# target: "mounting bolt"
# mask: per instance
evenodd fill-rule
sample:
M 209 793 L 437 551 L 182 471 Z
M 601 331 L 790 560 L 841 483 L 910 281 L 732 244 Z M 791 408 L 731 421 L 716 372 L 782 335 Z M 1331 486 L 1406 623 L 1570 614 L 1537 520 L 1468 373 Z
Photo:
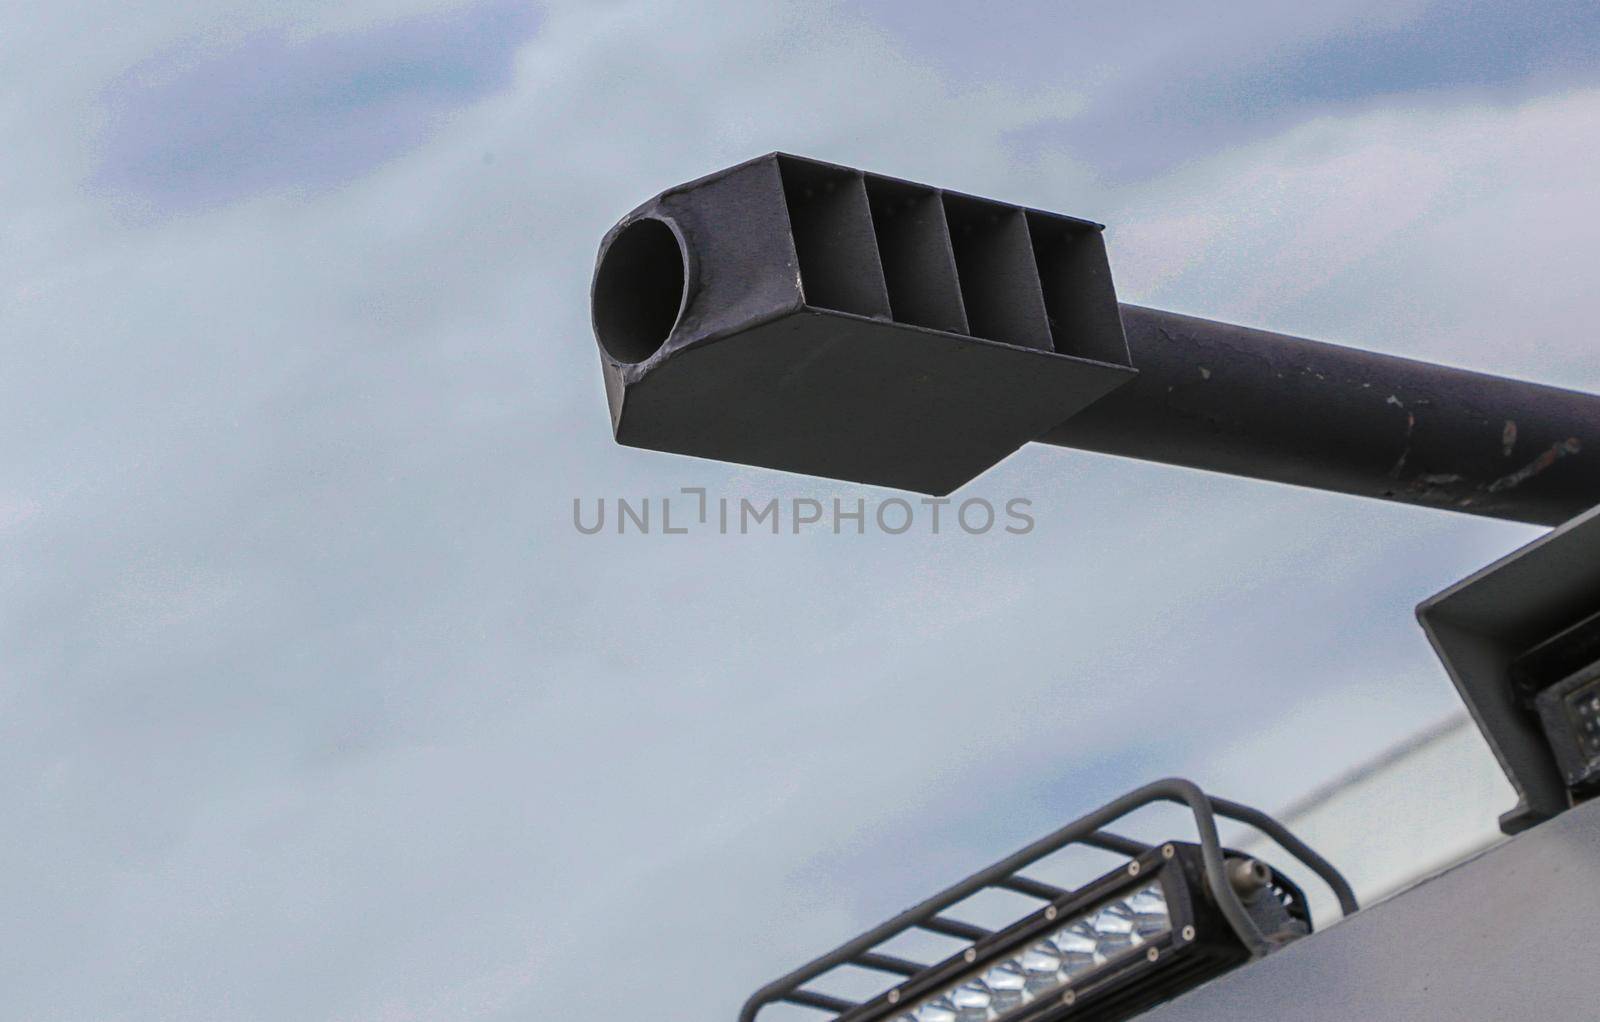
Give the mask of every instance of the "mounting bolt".
M 1186 925 L 1181 932 L 1182 939 L 1186 942 L 1191 942 L 1195 939 L 1196 933 L 1194 925 Z
M 1161 850 L 1164 858 L 1169 860 L 1175 857 L 1176 851 L 1174 844 L 1169 843 L 1164 845 L 1163 845 Z
M 1272 875 L 1270 870 L 1262 861 L 1252 858 L 1234 858 L 1227 861 L 1227 874 L 1229 883 L 1241 897 L 1249 897 L 1271 884 Z
M 1127 871 L 1130 876 L 1138 876 L 1141 869 L 1140 862 L 1135 861 L 1128 864 Z
M 1157 961 L 1159 957 L 1159 950 L 1155 947 L 1150 947 L 1146 953 L 1147 960 L 1153 963 Z

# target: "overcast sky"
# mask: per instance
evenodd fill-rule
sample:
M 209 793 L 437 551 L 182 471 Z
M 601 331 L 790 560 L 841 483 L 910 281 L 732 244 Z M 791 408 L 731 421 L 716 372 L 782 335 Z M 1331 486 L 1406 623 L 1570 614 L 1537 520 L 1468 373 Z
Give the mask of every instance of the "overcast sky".
M 1030 535 L 581 536 L 571 501 L 677 492 L 882 500 L 890 493 L 614 447 L 585 305 L 596 242 L 619 215 L 666 186 L 776 148 L 1103 221 L 1123 299 L 1575 387 L 1600 388 L 1592 303 L 1600 246 L 1600 12 L 1594 5 L 1335 0 L 1317 4 L 845 4 L 182 0 L 165 4 L 9 4 L 0 38 L 0 114 L 8 142 L 0 192 L 0 913 L 0 1017 L 35 1020 L 730 1019 L 749 990 L 947 883 L 1141 782 L 1179 772 L 1233 798 L 1275 808 L 1460 705 L 1411 616 L 1416 602 L 1536 535 L 1532 529 L 1038 447 L 1023 450 L 962 494 L 1034 501 Z

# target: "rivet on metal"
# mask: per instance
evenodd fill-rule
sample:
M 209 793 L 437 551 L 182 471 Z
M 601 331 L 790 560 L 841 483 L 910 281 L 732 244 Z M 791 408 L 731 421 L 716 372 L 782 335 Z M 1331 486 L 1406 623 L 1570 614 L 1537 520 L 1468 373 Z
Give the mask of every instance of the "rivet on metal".
M 1127 869 L 1130 876 L 1138 876 L 1141 868 L 1139 863 L 1136 861 L 1130 863 Z
M 972 948 L 968 948 L 964 953 L 964 958 L 966 962 L 971 963 L 975 961 L 977 955 L 976 950 Z
M 1165 859 L 1171 859 L 1175 856 L 1176 850 L 1173 844 L 1167 843 L 1162 848 L 1162 854 Z
M 1193 925 L 1186 925 L 1180 933 L 1184 941 L 1188 942 L 1195 940 L 1196 932 Z
M 1146 955 L 1148 961 L 1153 962 L 1157 961 L 1159 957 L 1159 949 L 1152 947 L 1147 950 Z
M 1057 908 L 1054 906 L 1050 906 L 1045 909 L 1045 919 L 1052 921 L 1056 919 L 1058 912 Z
M 1068 990 L 1062 994 L 1061 999 L 1062 1003 L 1067 1006 L 1070 1006 L 1074 1004 L 1076 999 L 1076 991 Z
M 898 989 L 892 989 L 888 992 L 887 1001 L 890 1005 L 897 1004 L 900 998 L 900 993 Z

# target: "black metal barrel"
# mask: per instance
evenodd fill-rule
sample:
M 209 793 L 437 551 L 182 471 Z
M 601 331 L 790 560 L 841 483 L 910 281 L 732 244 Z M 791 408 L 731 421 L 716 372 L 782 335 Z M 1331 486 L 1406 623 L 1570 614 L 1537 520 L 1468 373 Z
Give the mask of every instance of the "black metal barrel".
M 1553 526 L 1600 502 L 1600 397 L 1118 303 L 1098 223 L 775 153 L 666 191 L 625 217 L 602 242 L 591 300 L 615 437 L 633 446 L 935 494 L 948 493 L 1033 441 L 1435 508 Z
M 1558 525 L 1600 502 L 1600 397 L 1567 390 L 1124 304 L 1121 312 L 1136 378 L 1041 436 L 1045 443 L 1369 497 L 1539 524 Z

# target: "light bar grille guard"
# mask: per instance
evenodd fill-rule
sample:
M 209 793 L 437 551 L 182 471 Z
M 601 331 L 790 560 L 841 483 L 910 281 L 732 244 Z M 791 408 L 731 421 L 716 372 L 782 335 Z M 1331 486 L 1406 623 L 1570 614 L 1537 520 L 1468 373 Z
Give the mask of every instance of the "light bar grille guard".
M 1346 918 L 1360 909 L 1353 891 L 1338 870 L 1272 817 L 1251 807 L 1206 795 L 1195 783 L 1179 778 L 1169 778 L 1150 783 L 1082 817 L 758 990 L 744 1003 L 738 1022 L 753 1022 L 762 1009 L 780 1002 L 842 1015 L 861 1006 L 856 1002 L 804 989 L 804 985 L 840 967 L 852 966 L 907 978 L 922 972 L 925 966 L 875 951 L 880 945 L 915 928 L 975 942 L 991 935 L 988 930 L 942 916 L 943 910 L 985 889 L 1006 890 L 1049 901 L 1069 892 L 1018 875 L 1021 870 L 1070 845 L 1079 844 L 1136 857 L 1150 849 L 1142 843 L 1100 829 L 1155 801 L 1186 805 L 1194 816 L 1207 884 L 1229 926 L 1255 958 L 1267 954 L 1273 947 L 1255 924 L 1227 877 L 1224 853 L 1217 830 L 1217 815 L 1244 823 L 1273 840 L 1329 886 Z

